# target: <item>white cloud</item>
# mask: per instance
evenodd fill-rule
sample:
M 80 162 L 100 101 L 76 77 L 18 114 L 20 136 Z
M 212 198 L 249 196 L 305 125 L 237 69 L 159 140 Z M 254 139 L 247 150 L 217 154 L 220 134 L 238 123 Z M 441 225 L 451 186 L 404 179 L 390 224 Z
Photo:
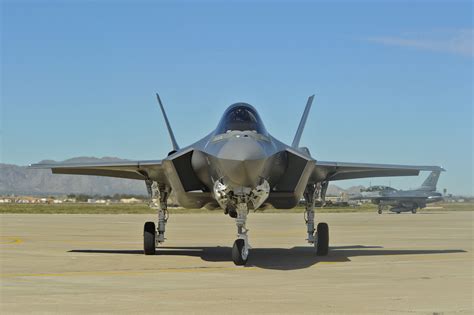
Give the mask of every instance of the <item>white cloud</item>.
M 446 52 L 466 56 L 474 57 L 474 29 L 459 29 L 461 30 L 436 32 L 437 33 L 422 34 L 403 36 L 379 36 L 366 38 L 367 41 L 392 46 L 406 47 L 439 52 Z

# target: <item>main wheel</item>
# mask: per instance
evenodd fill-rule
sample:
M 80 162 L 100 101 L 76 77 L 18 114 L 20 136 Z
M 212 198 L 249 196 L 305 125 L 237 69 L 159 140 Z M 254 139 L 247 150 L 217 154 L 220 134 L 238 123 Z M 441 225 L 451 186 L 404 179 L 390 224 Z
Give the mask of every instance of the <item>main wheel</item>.
M 245 248 L 245 241 L 242 239 L 238 239 L 234 242 L 232 250 L 232 259 L 235 265 L 244 265 L 247 263 L 248 257 L 248 249 Z
M 384 206 L 380 205 L 378 207 L 378 214 L 382 214 L 383 207 Z
M 417 213 L 417 209 L 415 208 L 413 208 L 412 211 L 413 214 L 416 214 Z
M 317 233 L 316 238 L 317 236 L 316 245 L 316 249 L 317 255 L 321 256 L 325 256 L 328 254 L 329 248 L 329 228 L 327 223 L 319 223 L 317 226 Z
M 156 249 L 155 239 L 156 237 L 156 230 L 155 223 L 153 222 L 146 222 L 144 226 L 144 232 L 143 236 L 144 246 L 144 254 L 147 255 L 155 255 Z

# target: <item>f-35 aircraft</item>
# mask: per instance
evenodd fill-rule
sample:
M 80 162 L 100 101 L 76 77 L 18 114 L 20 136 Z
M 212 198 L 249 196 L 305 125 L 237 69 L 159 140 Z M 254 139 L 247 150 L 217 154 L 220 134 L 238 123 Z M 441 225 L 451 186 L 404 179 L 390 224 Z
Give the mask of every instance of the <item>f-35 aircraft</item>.
M 378 213 L 382 214 L 383 209 L 391 206 L 390 211 L 397 213 L 408 212 L 416 213 L 418 208 L 422 209 L 429 203 L 437 202 L 443 200 L 442 194 L 436 191 L 436 187 L 440 174 L 443 169 L 439 170 L 433 171 L 430 174 L 420 187 L 412 190 L 397 190 L 391 187 L 385 186 L 372 186 L 362 190 L 360 196 L 351 198 L 352 199 L 370 199 L 371 202 L 378 205 Z
M 271 136 L 265 127 L 256 109 L 247 103 L 236 103 L 227 108 L 216 128 L 199 141 L 182 148 L 177 143 L 158 93 L 157 98 L 171 139 L 172 149 L 167 156 L 161 160 L 135 161 L 117 163 L 37 164 L 30 166 L 36 168 L 50 168 L 54 174 L 70 174 L 118 177 L 145 181 L 150 197 L 150 206 L 158 211 L 157 228 L 154 222 L 146 222 L 144 226 L 144 254 L 153 256 L 157 246 L 165 241 L 165 227 L 168 219 L 167 200 L 172 190 L 179 204 L 186 208 L 222 208 L 224 213 L 235 219 L 237 227 L 237 237 L 232 249 L 232 259 L 236 265 L 245 265 L 249 256 L 249 245 L 246 224 L 249 210 L 269 206 L 284 209 L 294 208 L 303 196 L 306 207 L 305 218 L 308 242 L 315 245 L 317 255 L 327 255 L 329 248 L 329 229 L 327 223 L 320 222 L 315 229 L 314 209 L 316 200 L 325 196 L 329 181 L 380 176 L 407 176 L 418 175 L 420 171 L 439 170 L 438 166 L 421 166 L 332 162 L 314 160 L 307 147 L 300 147 L 300 140 L 314 97 L 310 96 L 291 145 L 287 145 Z

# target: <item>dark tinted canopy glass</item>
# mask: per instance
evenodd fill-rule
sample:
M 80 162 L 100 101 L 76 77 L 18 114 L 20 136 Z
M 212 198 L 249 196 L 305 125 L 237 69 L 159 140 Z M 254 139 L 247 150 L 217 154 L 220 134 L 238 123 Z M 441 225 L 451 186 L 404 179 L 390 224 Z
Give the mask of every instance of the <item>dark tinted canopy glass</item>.
M 266 131 L 264 125 L 255 109 L 248 104 L 240 103 L 231 106 L 224 114 L 217 128 L 217 132 L 220 134 L 225 133 L 229 131 L 254 131 L 261 134 L 266 134 Z

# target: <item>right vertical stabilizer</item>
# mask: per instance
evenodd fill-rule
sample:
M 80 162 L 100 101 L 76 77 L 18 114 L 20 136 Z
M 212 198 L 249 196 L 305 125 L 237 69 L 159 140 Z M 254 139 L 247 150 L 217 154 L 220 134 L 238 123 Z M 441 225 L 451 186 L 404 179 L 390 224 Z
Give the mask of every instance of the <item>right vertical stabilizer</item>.
M 179 150 L 179 147 L 177 143 L 172 129 L 167 116 L 163 105 L 160 97 L 158 93 L 156 93 L 157 100 L 161 109 L 163 115 L 168 131 L 173 148 L 174 152 L 175 151 Z

